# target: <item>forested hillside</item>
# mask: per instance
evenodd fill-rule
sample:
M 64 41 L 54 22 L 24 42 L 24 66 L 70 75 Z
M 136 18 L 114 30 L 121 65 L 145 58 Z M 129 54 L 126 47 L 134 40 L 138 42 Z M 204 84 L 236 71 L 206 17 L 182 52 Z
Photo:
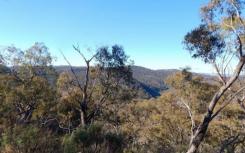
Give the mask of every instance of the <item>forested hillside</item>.
M 136 66 L 131 66 L 133 77 L 135 79 L 136 83 L 135 85 L 137 89 L 142 91 L 141 95 L 139 95 L 139 98 L 148 98 L 157 97 L 161 95 L 161 91 L 162 92 L 168 89 L 168 87 L 166 83 L 164 81 L 168 76 L 178 71 L 179 70 L 153 70 L 142 67 Z M 57 73 L 67 72 L 72 73 L 69 66 L 55 66 L 54 68 L 56 69 Z M 77 74 L 84 77 L 85 76 L 86 68 L 87 67 L 73 67 L 73 68 L 76 73 Z
M 119 152 L 184 152 L 188 147 L 188 141 L 191 135 L 191 129 L 196 127 L 191 123 L 199 124 L 209 102 L 220 84 L 218 78 L 213 77 L 213 81 L 208 81 L 206 76 L 193 74 L 186 69 L 180 70 L 153 70 L 127 65 L 127 59 L 122 48 L 116 45 L 112 47 L 112 52 L 107 48 L 99 48 L 94 60 L 98 62 L 96 66 L 90 67 L 89 62 L 86 68 L 70 67 L 54 67 L 50 64 L 52 59 L 46 46 L 41 43 L 37 43 L 27 50 L 22 51 L 15 48 L 7 48 L 7 52 L 13 56 L 3 56 L 3 61 L 1 67 L 1 80 L 0 84 L 1 94 L 1 152 L 21 152 L 25 153 L 32 152 L 69 153 L 86 152 L 90 153 L 101 152 Z M 220 152 L 229 151 L 244 152 L 245 136 L 243 132 L 243 121 L 245 116 L 243 104 L 235 103 L 225 109 L 213 122 L 205 141 L 200 147 L 200 152 Z M 164 91 L 161 95 L 150 100 L 145 96 L 139 98 L 142 88 L 146 90 L 149 86 Z M 243 79 L 234 85 L 234 90 L 243 84 Z M 140 82 L 148 87 L 139 88 L 136 84 Z M 11 62 L 13 66 L 3 66 L 6 62 Z M 111 54 L 110 58 L 103 59 L 105 54 Z M 230 95 L 226 95 L 221 101 L 225 101 Z M 120 63 L 115 62 L 112 58 L 116 58 Z
M 96 48 L 84 50 L 78 45 L 73 45 L 73 51 L 84 66 L 76 67 L 72 65 L 67 52 L 60 51 L 65 66 L 58 66 L 53 64 L 55 59 L 52 55 L 52 50 L 45 43 L 37 42 L 26 49 L 13 45 L 7 46 L 0 46 L 0 153 L 245 153 L 245 79 L 244 75 L 245 55 L 245 19 L 244 14 L 245 2 L 241 0 L 209 0 L 201 9 L 201 24 L 183 36 L 183 45 L 192 59 L 198 60 L 212 67 L 215 73 L 195 73 L 188 67 L 180 69 L 169 69 L 153 70 L 134 65 L 126 49 L 122 46 L 117 44 L 96 46 Z M 173 59 L 173 63 L 177 62 Z

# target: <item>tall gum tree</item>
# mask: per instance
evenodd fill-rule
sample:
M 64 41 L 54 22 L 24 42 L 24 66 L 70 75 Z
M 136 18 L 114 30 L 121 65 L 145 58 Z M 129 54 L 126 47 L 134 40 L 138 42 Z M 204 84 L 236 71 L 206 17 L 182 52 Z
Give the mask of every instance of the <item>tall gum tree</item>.
M 205 63 L 212 64 L 217 72 L 218 77 L 220 81 L 220 86 L 217 92 L 213 96 L 212 100 L 210 101 L 206 112 L 200 124 L 193 128 L 192 135 L 190 141 L 190 145 L 187 153 L 194 153 L 198 152 L 198 149 L 205 137 L 209 126 L 213 119 L 229 104 L 233 101 L 238 99 L 237 95 L 245 89 L 243 87 L 235 92 L 230 92 L 232 86 L 237 80 L 244 66 L 245 62 L 244 44 L 245 28 L 244 19 L 243 15 L 244 1 L 238 0 L 210 0 L 206 5 L 201 8 L 202 22 L 200 26 L 185 35 L 184 43 L 187 49 L 190 53 L 193 58 L 198 58 L 202 59 Z M 221 103 L 221 97 L 227 97 L 223 103 L 219 105 L 216 104 Z M 231 69 L 229 68 L 229 74 L 227 74 L 228 70 L 228 67 L 234 67 Z M 239 99 L 239 101 L 244 101 L 244 99 Z M 231 64 L 236 62 L 238 64 Z

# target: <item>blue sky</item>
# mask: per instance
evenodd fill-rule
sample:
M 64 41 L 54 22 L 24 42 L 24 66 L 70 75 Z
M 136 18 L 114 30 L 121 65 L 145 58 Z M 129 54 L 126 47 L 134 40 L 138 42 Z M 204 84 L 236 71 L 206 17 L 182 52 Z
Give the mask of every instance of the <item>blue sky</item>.
M 200 23 L 200 19 L 199 8 L 207 1 L 203 0 L 141 0 L 0 0 L 0 46 L 13 45 L 24 49 L 27 48 L 36 42 L 44 42 L 49 48 L 52 55 L 58 57 L 54 64 L 57 65 L 62 65 L 66 64 L 58 51 L 61 49 L 73 65 L 83 65 L 81 58 L 72 50 L 72 45 L 78 43 L 88 57 L 89 55 L 85 48 L 95 49 L 98 46 L 118 44 L 123 45 L 125 50 L 137 66 L 138 65 L 154 69 L 169 69 L 190 66 L 194 72 L 210 72 L 210 66 L 204 64 L 200 61 L 191 59 L 189 53 L 183 49 L 182 41 L 185 34 Z

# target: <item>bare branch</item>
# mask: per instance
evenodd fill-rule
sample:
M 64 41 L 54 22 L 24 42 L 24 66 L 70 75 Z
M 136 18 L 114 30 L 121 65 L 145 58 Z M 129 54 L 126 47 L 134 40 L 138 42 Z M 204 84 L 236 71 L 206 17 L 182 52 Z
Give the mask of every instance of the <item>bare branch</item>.
M 180 102 L 186 107 L 189 117 L 190 117 L 192 126 L 191 127 L 191 136 L 192 138 L 194 134 L 194 130 L 196 126 L 193 114 L 189 105 L 182 100 Z
M 77 45 L 77 47 L 73 45 L 74 50 L 78 52 L 82 57 L 87 64 L 87 60 L 83 54 L 81 53 L 79 45 Z
M 216 63 L 214 61 L 213 65 L 216 71 L 221 82 L 225 85 L 226 83 L 225 79 L 220 72 L 220 71 Z
M 79 53 L 86 63 L 86 64 L 92 61 L 96 56 L 96 54 L 95 54 L 89 59 L 87 59 L 81 51 L 79 45 L 77 45 L 77 47 L 73 45 L 74 50 L 78 52 Z
M 234 98 L 236 98 L 236 96 L 242 92 L 245 88 L 245 86 L 241 88 L 235 93 L 224 103 L 223 104 L 217 111 L 213 114 L 212 119 L 214 119 L 226 106 L 231 103 Z
M 227 68 L 230 63 L 235 55 L 235 54 L 234 52 L 226 64 L 224 68 L 224 70 L 225 72 Z
M 64 59 L 68 64 L 72 73 L 74 76 L 78 85 L 79 89 L 83 92 L 84 92 L 81 84 L 80 83 L 79 79 L 76 73 L 75 72 L 75 71 L 72 66 L 68 59 L 66 58 L 62 51 L 59 52 L 62 54 L 62 55 Z

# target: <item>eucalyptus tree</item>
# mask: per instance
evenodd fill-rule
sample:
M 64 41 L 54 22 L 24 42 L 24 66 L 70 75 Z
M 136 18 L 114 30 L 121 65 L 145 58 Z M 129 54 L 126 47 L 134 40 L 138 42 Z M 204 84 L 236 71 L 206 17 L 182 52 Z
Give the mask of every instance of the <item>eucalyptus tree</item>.
M 238 79 L 240 74 L 243 69 L 245 62 L 244 44 L 245 28 L 244 18 L 243 13 L 244 5 L 244 1 L 240 0 L 210 0 L 209 3 L 201 8 L 202 20 L 202 24 L 198 27 L 187 34 L 184 39 L 184 43 L 186 47 L 190 52 L 193 58 L 200 58 L 205 62 L 213 65 L 217 73 L 219 79 L 221 83 L 219 88 L 215 94 L 213 95 L 212 99 L 209 103 L 206 113 L 203 117 L 202 122 L 193 129 L 189 148 L 187 152 L 190 153 L 194 153 L 198 151 L 198 148 L 204 139 L 206 135 L 209 126 L 213 119 L 229 104 L 233 101 L 239 99 L 240 101 L 244 101 L 244 98 L 240 99 L 236 96 L 242 92 L 244 88 L 239 89 L 232 93 L 232 86 Z M 225 102 L 221 102 L 221 98 L 225 98 Z M 233 64 L 236 62 L 238 64 Z M 229 74 L 227 73 L 229 70 Z

